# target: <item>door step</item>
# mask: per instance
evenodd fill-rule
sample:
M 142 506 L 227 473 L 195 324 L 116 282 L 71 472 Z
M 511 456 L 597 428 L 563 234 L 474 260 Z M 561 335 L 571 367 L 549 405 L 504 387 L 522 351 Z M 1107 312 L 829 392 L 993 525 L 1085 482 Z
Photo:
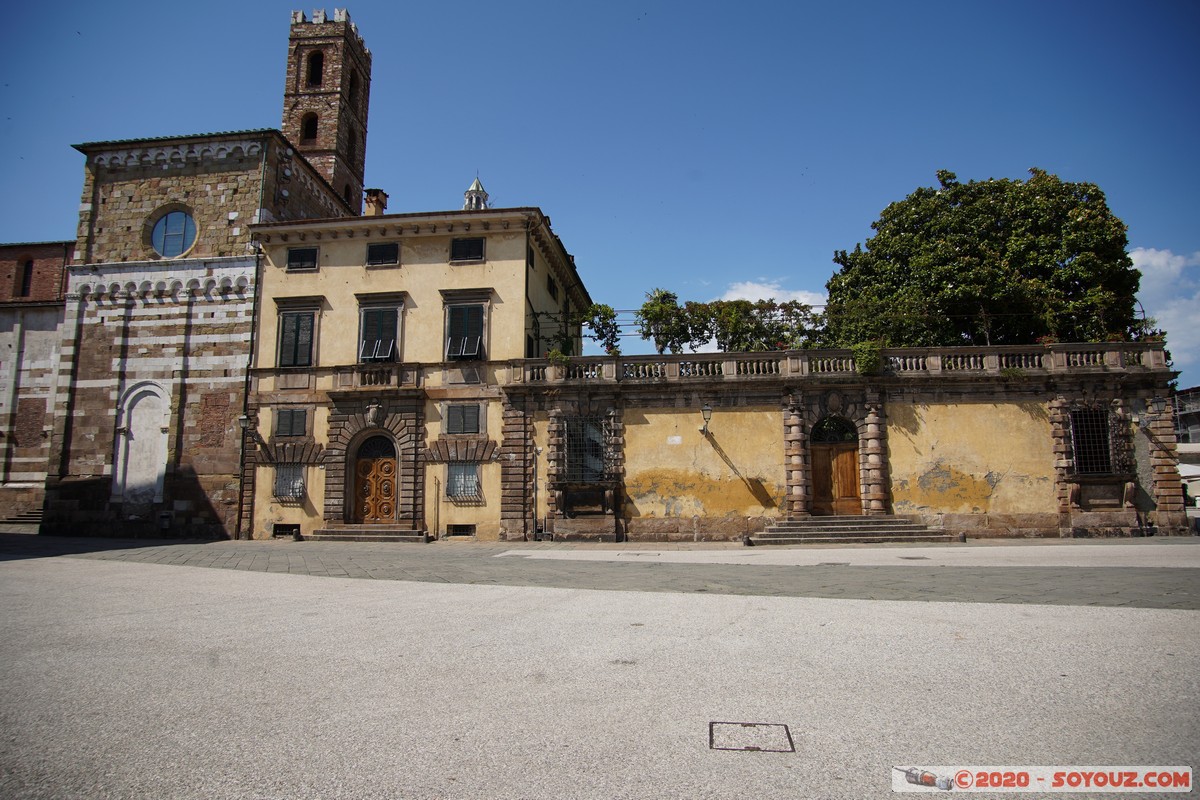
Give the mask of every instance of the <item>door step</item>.
M 961 537 L 936 531 L 907 519 L 893 516 L 833 516 L 786 520 L 768 526 L 764 532 L 747 537 L 746 545 L 779 545 L 856 543 L 875 544 L 902 542 L 919 543 L 939 543 L 961 541 Z
M 428 543 L 429 538 L 426 532 L 414 530 L 373 525 L 367 526 L 363 525 L 314 530 L 311 534 L 300 537 L 302 541 L 336 541 L 359 542 L 391 542 Z

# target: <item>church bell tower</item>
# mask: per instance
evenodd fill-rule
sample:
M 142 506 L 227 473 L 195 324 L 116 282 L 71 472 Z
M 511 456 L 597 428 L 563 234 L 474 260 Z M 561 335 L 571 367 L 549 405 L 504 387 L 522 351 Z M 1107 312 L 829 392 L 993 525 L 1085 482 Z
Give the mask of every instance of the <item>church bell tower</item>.
M 300 10 L 292 13 L 283 110 L 282 131 L 287 138 L 325 178 L 356 214 L 361 214 L 363 198 L 366 138 L 371 74 L 371 55 L 345 9 L 335 9 L 332 21 L 323 10 L 314 12 L 310 21 Z

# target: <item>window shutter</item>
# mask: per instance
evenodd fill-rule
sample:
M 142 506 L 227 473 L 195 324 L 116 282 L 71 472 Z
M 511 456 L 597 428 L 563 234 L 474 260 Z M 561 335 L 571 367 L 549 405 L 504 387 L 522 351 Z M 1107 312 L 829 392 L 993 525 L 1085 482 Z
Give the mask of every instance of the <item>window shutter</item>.
M 311 355 L 314 318 L 312 314 L 297 315 L 298 324 L 297 329 L 295 366 L 307 366 L 311 364 Z

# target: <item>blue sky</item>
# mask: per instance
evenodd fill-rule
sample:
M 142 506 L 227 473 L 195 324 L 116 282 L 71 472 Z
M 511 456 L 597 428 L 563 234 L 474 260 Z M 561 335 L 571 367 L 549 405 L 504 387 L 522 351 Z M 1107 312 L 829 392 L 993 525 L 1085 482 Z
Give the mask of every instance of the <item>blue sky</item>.
M 454 209 L 477 172 L 498 206 L 540 205 L 571 252 L 595 300 L 631 311 L 658 285 L 693 300 L 759 295 L 819 301 L 833 269 L 832 253 L 864 241 L 881 210 L 949 168 L 963 180 L 1023 176 L 1035 165 L 1068 180 L 1096 182 L 1129 228 L 1130 250 L 1144 274 L 1141 301 L 1167 330 L 1183 387 L 1200 384 L 1200 91 L 1200 4 L 1188 1 L 1135 3 L 1049 1 L 921 3 L 497 2 L 413 3 L 371 0 L 347 6 L 374 54 L 366 183 L 390 193 L 389 212 Z M 0 36 L 0 242 L 74 238 L 84 161 L 69 145 L 87 141 L 279 126 L 290 6 L 273 2 L 23 3 L 10 7 Z M 630 338 L 625 352 L 644 350 Z

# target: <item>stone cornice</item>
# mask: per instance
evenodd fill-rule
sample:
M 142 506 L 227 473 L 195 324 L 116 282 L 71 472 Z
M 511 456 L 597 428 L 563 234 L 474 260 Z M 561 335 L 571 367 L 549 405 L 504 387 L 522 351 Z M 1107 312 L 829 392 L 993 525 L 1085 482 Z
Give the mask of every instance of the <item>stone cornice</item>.
M 95 166 L 113 168 L 126 168 L 148 166 L 181 167 L 207 160 L 243 157 L 259 157 L 264 149 L 264 137 L 259 138 L 217 139 L 193 141 L 170 141 L 102 150 L 89 155 L 89 162 Z

